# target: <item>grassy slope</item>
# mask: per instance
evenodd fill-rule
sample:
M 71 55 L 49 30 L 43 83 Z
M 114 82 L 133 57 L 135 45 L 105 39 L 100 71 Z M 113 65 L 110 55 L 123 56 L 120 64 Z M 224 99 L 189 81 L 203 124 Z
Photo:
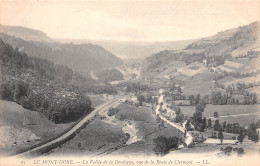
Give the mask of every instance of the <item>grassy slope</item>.
M 121 129 L 120 127 L 102 122 L 101 120 L 97 118 L 94 122 L 90 124 L 71 140 L 50 152 L 49 154 L 54 155 L 93 155 L 98 154 L 110 148 L 113 148 L 117 146 L 120 141 L 124 136 L 124 134 Z M 81 149 L 78 148 L 78 143 L 81 143 Z
M 40 113 L 28 110 L 13 102 L 5 101 L 0 100 L 0 125 L 3 126 L 12 126 L 21 129 L 26 129 L 32 131 L 36 136 L 41 138 L 41 140 L 39 141 L 26 142 L 9 148 L 7 149 L 0 149 L 0 151 L 4 152 L 6 154 L 12 153 L 20 149 L 26 148 L 33 145 L 37 144 L 41 142 L 49 139 L 57 134 L 57 135 L 68 128 L 72 123 L 68 124 L 55 124 L 43 117 Z M 4 133 L 7 134 L 9 133 Z

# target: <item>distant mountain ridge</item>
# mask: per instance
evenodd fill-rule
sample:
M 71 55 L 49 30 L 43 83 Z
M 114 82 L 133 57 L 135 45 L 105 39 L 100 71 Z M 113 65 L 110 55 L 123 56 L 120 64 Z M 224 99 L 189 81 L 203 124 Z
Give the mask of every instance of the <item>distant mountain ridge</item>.
M 29 41 L 49 42 L 55 42 L 54 40 L 49 37 L 43 32 L 39 30 L 36 30 L 19 26 L 13 26 L 1 25 L 0 23 L 0 32 L 4 33 L 11 36 L 15 36 L 15 37 L 23 39 Z
M 185 48 L 190 44 L 198 40 L 199 39 L 186 40 L 180 41 L 176 41 L 156 42 L 144 42 L 124 41 L 102 41 L 73 39 L 56 39 L 59 41 L 63 42 L 84 43 L 93 43 L 97 44 L 110 51 L 114 54 L 116 55 L 126 62 L 133 60 L 134 62 L 144 60 L 145 58 L 150 56 L 160 51 L 167 49 L 176 50 L 180 50 Z
M 240 27 L 227 30 L 222 32 L 218 32 L 218 34 L 208 37 L 202 39 L 189 45 L 184 49 L 188 50 L 202 50 L 205 52 L 206 56 L 220 56 L 226 54 L 230 54 L 235 50 L 240 47 L 244 47 L 255 43 L 259 40 L 259 22 L 254 22 L 252 23 L 244 26 L 240 26 Z
M 92 71 L 95 71 L 117 67 L 117 66 L 122 64 L 122 61 L 113 54 L 105 49 L 98 45 L 88 44 L 80 44 L 76 45 L 71 43 L 69 44 L 64 44 L 56 42 L 49 42 L 31 41 L 27 41 L 23 39 L 8 35 L 4 33 L 0 33 L 0 37 L 4 42 L 16 47 L 21 51 L 27 53 L 29 56 L 43 58 L 50 60 L 57 64 L 65 65 L 71 68 L 75 71 L 85 75 Z
M 242 56 L 246 55 L 248 51 L 252 51 L 256 52 L 260 51 L 259 38 L 259 22 L 253 22 L 253 23 L 224 31 L 220 32 L 215 35 L 198 40 L 190 44 L 185 48 L 181 50 L 164 50 L 157 53 L 152 56 L 146 58 L 143 65 L 143 72 L 148 70 L 153 71 L 159 69 L 157 68 L 165 67 L 169 64 L 174 61 L 183 61 L 187 64 L 198 61 L 202 63 L 203 59 L 210 59 L 216 63 L 222 63 L 227 58 L 234 58 L 238 56 Z

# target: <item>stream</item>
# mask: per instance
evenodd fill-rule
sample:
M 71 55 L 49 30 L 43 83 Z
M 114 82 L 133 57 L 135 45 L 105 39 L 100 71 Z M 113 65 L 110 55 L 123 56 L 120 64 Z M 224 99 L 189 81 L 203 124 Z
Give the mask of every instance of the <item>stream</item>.
M 143 139 L 143 137 L 139 135 L 138 134 L 138 130 L 136 126 L 137 126 L 135 122 L 136 121 L 130 120 L 122 120 L 122 121 L 116 118 L 114 117 L 116 116 L 108 116 L 107 113 L 107 109 L 106 111 L 100 112 L 100 116 L 101 115 L 105 117 L 102 121 L 109 124 L 114 125 L 121 127 L 122 127 L 122 131 L 126 134 L 129 134 L 129 138 L 126 143 L 128 145 L 129 145 L 133 143 L 137 142 Z

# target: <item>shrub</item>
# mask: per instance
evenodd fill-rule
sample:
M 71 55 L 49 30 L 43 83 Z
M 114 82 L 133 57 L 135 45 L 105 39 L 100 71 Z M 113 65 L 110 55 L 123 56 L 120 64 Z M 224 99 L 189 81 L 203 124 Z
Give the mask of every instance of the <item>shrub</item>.
M 119 113 L 119 110 L 115 108 L 110 108 L 108 111 L 107 115 L 110 116 L 114 116 L 118 111 Z
M 115 116 L 117 117 L 116 118 L 122 121 L 126 119 L 126 115 L 120 114 Z
M 238 148 L 237 151 L 238 155 L 241 155 L 245 153 L 243 148 Z
M 172 149 L 176 148 L 182 143 L 182 139 L 178 137 L 174 136 L 175 137 L 168 137 L 168 138 L 164 136 L 160 136 L 154 139 L 155 146 L 154 149 L 156 155 L 165 155 L 167 153 Z
M 225 147 L 222 151 L 225 153 L 223 154 L 230 155 L 231 151 L 232 153 L 233 148 L 230 146 Z

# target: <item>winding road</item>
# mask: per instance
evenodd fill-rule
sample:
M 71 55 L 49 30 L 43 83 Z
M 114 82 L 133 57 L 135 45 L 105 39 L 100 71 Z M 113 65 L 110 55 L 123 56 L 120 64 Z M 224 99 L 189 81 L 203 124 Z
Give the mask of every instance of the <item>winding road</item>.
M 179 129 L 180 131 L 184 133 L 186 129 L 184 127 L 170 121 L 168 119 L 161 115 L 160 111 L 159 113 L 160 104 L 162 101 L 163 105 L 165 104 L 163 96 L 163 90 L 160 90 L 159 93 L 160 96 L 158 100 L 158 104 L 155 111 L 156 112 L 156 116 L 157 115 L 168 124 L 175 128 Z M 185 142 L 187 146 L 191 144 L 193 140 L 192 136 L 187 130 L 186 135 Z M 180 144 L 179 148 L 183 148 L 185 146 L 181 145 Z M 184 123 L 186 123 L 185 121 Z
M 86 117 L 79 122 L 71 129 L 67 132 L 59 137 L 47 143 L 40 146 L 27 151 L 11 157 L 20 157 L 34 155 L 40 152 L 45 149 L 51 150 L 58 146 L 55 145 L 57 145 L 68 139 L 80 129 L 83 125 L 87 123 L 87 121 L 94 117 L 99 111 L 103 111 L 115 106 L 116 104 L 117 106 L 120 101 L 116 99 L 114 99 L 100 105 L 93 110 L 90 114 L 86 115 Z

